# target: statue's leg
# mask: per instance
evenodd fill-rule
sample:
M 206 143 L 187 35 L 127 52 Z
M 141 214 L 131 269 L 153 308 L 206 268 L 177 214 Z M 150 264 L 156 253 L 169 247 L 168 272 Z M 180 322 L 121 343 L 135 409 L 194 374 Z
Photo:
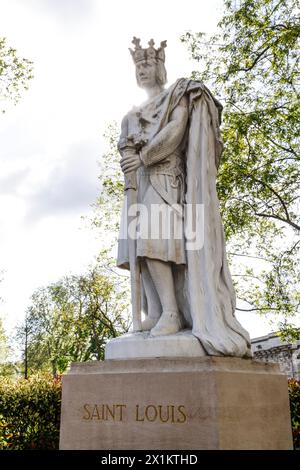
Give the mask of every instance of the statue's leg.
M 149 272 L 147 264 L 145 260 L 141 259 L 141 270 L 142 280 L 144 288 L 147 301 L 147 307 L 148 313 L 145 319 L 142 323 L 142 330 L 151 330 L 155 326 L 159 319 L 162 311 L 162 308 L 158 294 Z
M 174 282 L 171 264 L 163 261 L 147 258 L 146 257 L 147 266 L 159 297 L 163 312 L 155 327 L 152 328 L 151 333 L 154 336 L 164 335 L 176 333 L 181 329 L 182 325 L 179 313 L 176 299 Z

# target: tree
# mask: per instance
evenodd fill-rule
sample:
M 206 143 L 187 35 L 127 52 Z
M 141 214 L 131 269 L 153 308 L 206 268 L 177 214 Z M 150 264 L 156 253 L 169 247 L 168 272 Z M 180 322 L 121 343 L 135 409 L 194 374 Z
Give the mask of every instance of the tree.
M 3 321 L 1 317 L 0 318 L 0 375 L 6 375 L 6 365 L 8 358 L 10 350 L 8 340 L 3 323 Z M 0 298 L 0 304 L 2 301 L 1 296 Z M 1 277 L 0 279 L 0 283 L 2 281 Z
M 11 377 L 17 374 L 18 370 L 18 364 L 11 361 L 10 357 L 12 353 L 12 348 L 6 332 L 4 327 L 2 318 L 0 318 L 0 376 L 7 377 Z
M 11 361 L 11 357 L 13 350 L 3 324 L 3 320 L 0 316 L 0 376 L 6 377 L 10 377 L 16 375 L 18 371 L 18 364 Z M 0 304 L 2 303 L 2 299 L 0 296 Z M 0 283 L 4 280 L 0 278 Z M 1 276 L 1 271 L 0 274 Z
M 224 15 L 218 26 L 219 32 L 213 36 L 188 32 L 180 39 L 186 43 L 193 58 L 199 62 L 199 69 L 193 73 L 193 78 L 203 81 L 222 102 L 224 106 L 222 131 L 225 147 L 218 176 L 218 190 L 234 277 L 239 299 L 247 302 L 248 307 L 242 308 L 243 304 L 239 303 L 238 310 L 277 313 L 281 315 L 280 329 L 286 333 L 292 330 L 292 319 L 299 311 L 300 301 L 299 286 L 300 282 L 299 267 L 300 263 L 299 164 L 300 111 L 299 100 L 300 61 L 299 48 L 300 27 L 299 14 L 299 0 L 224 0 Z
M 101 269 L 97 266 L 89 271 L 86 275 L 76 276 L 67 276 L 58 282 L 37 290 L 32 296 L 24 324 L 19 330 L 19 338 L 23 345 L 24 351 L 25 371 L 33 371 L 40 370 L 51 371 L 54 377 L 59 373 L 64 372 L 70 363 L 74 361 L 100 360 L 104 359 L 104 348 L 108 339 L 128 330 L 128 325 L 124 317 L 124 313 L 128 307 L 123 295 L 122 289 L 118 289 L 114 283 L 104 275 Z M 28 378 L 28 372 L 24 374 Z
M 28 379 L 28 348 L 29 338 L 32 331 L 31 330 L 31 322 L 29 321 L 29 317 L 27 313 L 24 320 L 24 321 L 21 327 L 17 328 L 16 341 L 22 346 L 23 364 L 23 371 L 24 379 Z
M 17 51 L 13 48 L 8 46 L 4 37 L 0 38 L 0 101 L 2 102 L 1 107 L 4 106 L 4 102 L 9 101 L 18 102 L 23 91 L 28 89 L 28 83 L 33 77 L 33 71 L 32 62 L 27 59 L 17 57 Z M 5 112 L 3 108 L 1 112 Z
M 8 340 L 3 326 L 3 322 L 1 318 L 0 319 L 0 365 L 2 365 L 7 359 L 7 358 L 9 351 Z
M 109 251 L 116 242 L 119 228 L 121 208 L 124 191 L 124 180 L 120 165 L 120 158 L 117 145 L 119 131 L 117 123 L 113 122 L 108 127 L 104 136 L 108 145 L 107 151 L 102 155 L 100 169 L 101 167 L 99 178 L 101 188 L 99 197 L 94 205 L 94 216 L 91 224 L 100 232 L 101 237 L 106 244 L 102 248 L 107 250 L 107 256 Z M 102 252 L 102 257 L 105 256 Z

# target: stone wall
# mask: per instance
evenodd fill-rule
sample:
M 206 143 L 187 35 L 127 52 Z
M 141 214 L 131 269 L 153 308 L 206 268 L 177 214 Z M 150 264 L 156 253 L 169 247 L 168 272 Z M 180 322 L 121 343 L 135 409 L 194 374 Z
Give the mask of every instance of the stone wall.
M 288 343 L 284 342 L 278 337 L 276 333 L 271 333 L 268 335 L 252 339 L 251 342 L 253 355 L 254 359 L 264 362 L 272 362 L 279 363 L 280 368 L 288 377 L 300 380 L 300 342 L 299 340 L 294 343 Z

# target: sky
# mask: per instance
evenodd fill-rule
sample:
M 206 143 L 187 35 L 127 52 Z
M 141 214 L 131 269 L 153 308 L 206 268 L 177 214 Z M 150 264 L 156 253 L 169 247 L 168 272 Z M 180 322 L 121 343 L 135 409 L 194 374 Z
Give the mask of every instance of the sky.
M 0 0 L 0 36 L 6 36 L 9 45 L 17 49 L 18 55 L 34 61 L 34 78 L 17 106 L 10 106 L 5 114 L 0 117 L 0 268 L 3 272 L 3 281 L 0 285 L 0 296 L 3 300 L 0 310 L 9 331 L 22 320 L 34 289 L 59 280 L 63 275 L 83 273 L 95 259 L 101 247 L 101 240 L 82 218 L 91 215 L 91 207 L 99 194 L 98 174 L 101 157 L 105 149 L 103 134 L 108 124 L 114 120 L 119 122 L 131 107 L 144 99 L 143 92 L 136 87 L 134 67 L 128 50 L 133 36 L 141 37 L 144 47 L 152 36 L 157 44 L 167 38 L 166 61 L 169 85 L 182 76 L 188 77 L 197 66 L 190 58 L 185 46 L 178 40 L 185 31 L 202 31 L 213 32 L 221 15 L 222 0 L 186 0 L 180 8 L 174 1 L 108 0 Z M 270 325 L 258 315 L 241 313 L 236 315 L 252 337 L 264 335 L 270 331 Z

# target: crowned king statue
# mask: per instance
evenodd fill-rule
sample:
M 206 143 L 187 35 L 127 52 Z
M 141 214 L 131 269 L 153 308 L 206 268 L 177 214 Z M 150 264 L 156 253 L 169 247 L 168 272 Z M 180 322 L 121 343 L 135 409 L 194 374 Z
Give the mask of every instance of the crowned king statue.
M 133 319 L 133 332 L 143 331 L 152 338 L 175 335 L 185 330 L 197 337 L 206 355 L 251 357 L 249 335 L 235 318 L 235 293 L 227 261 L 224 235 L 216 189 L 216 177 L 222 151 L 220 128 L 222 106 L 202 82 L 180 78 L 166 90 L 167 76 L 165 66 L 166 40 L 156 49 L 151 38 L 147 48 L 142 48 L 139 39 L 133 38 L 135 48 L 130 50 L 135 65 L 137 84 L 147 92 L 148 99 L 138 107 L 134 107 L 123 119 L 118 147 L 121 155 L 121 166 L 125 179 L 125 194 L 118 248 L 117 265 L 121 268 L 130 269 Z

